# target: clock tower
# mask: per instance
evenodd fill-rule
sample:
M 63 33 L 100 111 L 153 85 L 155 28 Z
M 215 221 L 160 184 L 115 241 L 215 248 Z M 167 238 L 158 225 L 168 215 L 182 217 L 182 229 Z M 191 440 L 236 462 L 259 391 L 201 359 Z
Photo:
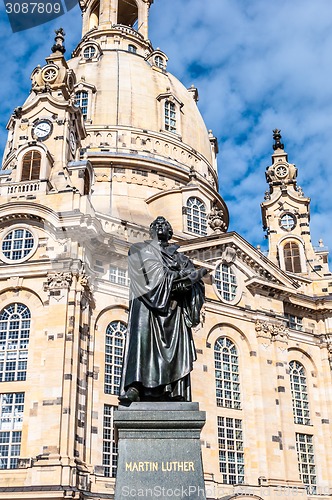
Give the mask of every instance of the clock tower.
M 272 165 L 266 168 L 266 177 L 269 187 L 265 194 L 265 201 L 261 204 L 263 225 L 266 231 L 269 244 L 269 250 L 268 257 L 284 271 L 317 279 L 317 274 L 328 273 L 328 253 L 321 241 L 319 247 L 314 249 L 311 241 L 310 226 L 310 198 L 306 197 L 297 182 L 298 168 L 288 161 L 288 156 L 284 149 L 284 145 L 281 141 L 280 130 L 276 129 L 272 132 L 274 141 L 273 148 Z
M 52 48 L 52 54 L 46 58 L 46 64 L 35 68 L 31 74 L 32 86 L 30 95 L 22 107 L 16 108 L 8 124 L 9 136 L 4 156 L 3 169 L 4 173 L 0 178 L 3 194 L 8 194 L 11 200 L 13 194 L 25 192 L 31 195 L 31 191 L 40 193 L 57 192 L 65 189 L 85 191 L 82 183 L 71 171 L 79 158 L 79 150 L 86 135 L 81 109 L 74 105 L 73 92 L 76 81 L 75 73 L 68 66 L 64 56 L 64 31 L 60 28 L 56 33 L 55 42 Z M 80 168 L 87 172 L 88 167 L 82 163 Z

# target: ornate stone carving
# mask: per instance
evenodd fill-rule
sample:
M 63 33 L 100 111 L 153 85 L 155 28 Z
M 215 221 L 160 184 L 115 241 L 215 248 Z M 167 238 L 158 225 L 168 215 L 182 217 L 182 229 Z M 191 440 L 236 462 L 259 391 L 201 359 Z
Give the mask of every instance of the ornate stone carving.
M 266 338 L 271 340 L 275 340 L 288 341 L 288 334 L 287 327 L 282 323 L 271 323 L 266 321 L 262 322 L 261 320 L 257 320 L 255 325 L 255 329 L 258 337 Z
M 55 42 L 51 49 L 53 53 L 57 52 L 57 51 L 63 54 L 64 54 L 66 50 L 64 46 L 65 34 L 63 28 L 58 28 L 60 29 L 55 30 L 56 35 L 55 38 Z
M 226 246 L 222 253 L 221 259 L 223 264 L 229 265 L 235 262 L 236 258 L 236 250 L 233 248 L 229 246 Z
M 72 281 L 72 273 L 70 272 L 54 272 L 48 274 L 46 283 L 44 283 L 44 290 L 61 289 L 66 289 L 70 288 Z
M 83 273 L 78 278 L 78 280 L 82 288 L 81 301 L 81 309 L 84 310 L 89 306 L 92 310 L 95 306 L 95 302 L 93 296 L 93 287 L 90 282 L 90 277 Z
M 274 141 L 273 148 L 274 150 L 281 149 L 283 150 L 284 148 L 284 144 L 280 142 L 282 137 L 279 129 L 274 129 L 273 132 L 273 138 L 275 142 Z
M 84 274 L 79 277 L 79 282 L 83 288 L 87 287 L 89 284 L 90 277 L 85 274 Z
M 227 226 L 224 219 L 225 219 L 225 215 L 223 210 L 215 205 L 212 208 L 210 213 L 208 217 L 208 221 L 209 225 L 214 232 L 217 233 L 223 233 L 227 231 Z
M 328 352 L 328 359 L 331 371 L 332 369 L 332 336 L 331 334 L 327 334 L 323 336 L 323 339 L 322 346 L 326 347 Z

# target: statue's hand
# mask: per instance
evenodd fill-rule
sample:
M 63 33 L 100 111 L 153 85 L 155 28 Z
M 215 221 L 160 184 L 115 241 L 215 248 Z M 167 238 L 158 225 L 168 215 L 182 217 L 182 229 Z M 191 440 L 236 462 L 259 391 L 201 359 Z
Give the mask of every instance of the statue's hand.
M 184 292 L 189 290 L 192 286 L 191 282 L 186 280 L 185 281 L 181 281 L 177 283 L 174 284 L 174 286 L 173 291 L 178 292 Z

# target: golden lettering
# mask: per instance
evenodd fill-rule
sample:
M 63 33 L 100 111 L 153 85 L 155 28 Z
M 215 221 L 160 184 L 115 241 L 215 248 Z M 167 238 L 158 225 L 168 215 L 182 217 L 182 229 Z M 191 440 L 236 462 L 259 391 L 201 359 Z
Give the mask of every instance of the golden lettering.
M 161 465 L 161 470 L 165 472 L 185 472 L 194 471 L 194 462 L 180 461 L 173 461 L 171 462 L 162 462 Z
M 126 462 L 125 466 L 125 470 L 127 471 L 134 472 L 132 471 L 141 472 L 151 471 L 153 472 L 158 471 L 158 462 L 150 462 L 148 461 L 144 462 L 138 461 L 140 462 Z
M 165 462 L 160 462 L 162 472 L 184 472 L 195 471 L 194 462 L 182 461 L 169 461 Z M 125 470 L 132 472 L 155 472 L 159 470 L 159 463 L 150 461 L 140 461 L 136 462 L 125 462 Z

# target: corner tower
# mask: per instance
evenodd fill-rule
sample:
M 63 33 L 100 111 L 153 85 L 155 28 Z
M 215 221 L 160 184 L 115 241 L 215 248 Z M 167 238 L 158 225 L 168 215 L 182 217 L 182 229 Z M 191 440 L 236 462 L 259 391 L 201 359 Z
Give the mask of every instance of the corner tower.
M 274 141 L 273 148 L 272 165 L 266 168 L 266 179 L 269 185 L 269 189 L 265 194 L 265 201 L 261 204 L 263 225 L 266 231 L 269 244 L 269 259 L 278 265 L 284 271 L 316 279 L 325 273 L 329 273 L 328 266 L 328 252 L 321 242 L 319 248 L 314 248 L 311 241 L 310 224 L 310 198 L 305 196 L 301 187 L 297 185 L 297 175 L 298 171 L 295 165 L 288 162 L 288 156 L 284 149 L 284 145 L 281 141 L 280 130 L 276 129 L 272 132 Z

